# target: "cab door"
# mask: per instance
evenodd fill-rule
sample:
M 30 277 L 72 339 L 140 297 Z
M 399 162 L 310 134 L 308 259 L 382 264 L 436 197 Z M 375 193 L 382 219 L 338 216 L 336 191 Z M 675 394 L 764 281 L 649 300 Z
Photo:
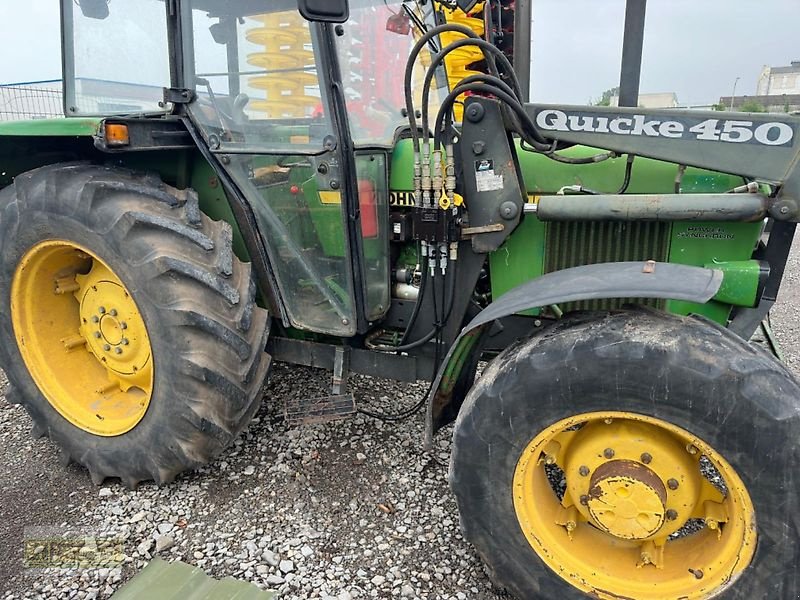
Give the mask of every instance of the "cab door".
M 388 309 L 387 204 L 385 161 L 352 154 L 343 116 L 337 109 L 335 94 L 338 65 L 329 51 L 333 31 L 329 25 L 308 22 L 298 13 L 296 2 L 254 2 L 250 0 L 184 0 L 183 43 L 186 85 L 197 94 L 188 109 L 210 149 L 251 204 L 264 240 L 290 324 L 296 328 L 340 336 L 355 336 Z

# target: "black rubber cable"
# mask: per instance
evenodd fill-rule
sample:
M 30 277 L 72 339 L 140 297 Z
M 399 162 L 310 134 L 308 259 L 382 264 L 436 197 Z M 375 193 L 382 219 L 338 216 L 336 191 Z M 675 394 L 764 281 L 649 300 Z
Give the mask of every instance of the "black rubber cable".
M 446 120 L 445 130 L 449 130 L 452 123 L 450 112 L 450 108 L 458 96 L 466 91 L 477 91 L 493 95 L 506 104 L 516 115 L 520 120 L 522 130 L 518 132 L 528 143 L 541 152 L 552 152 L 558 143 L 543 137 L 525 110 L 521 102 L 501 89 L 482 83 L 474 82 L 468 84 L 456 86 L 444 100 L 437 116 L 437 122 L 435 130 L 435 135 L 442 131 L 442 119 Z
M 457 24 L 446 24 L 432 28 L 422 35 L 413 47 L 409 54 L 405 68 L 404 79 L 404 89 L 405 99 L 414 150 L 418 154 L 420 150 L 420 139 L 416 124 L 416 117 L 413 102 L 412 86 L 413 68 L 417 58 L 422 48 L 433 38 L 441 33 L 451 31 L 461 33 L 470 38 L 481 39 L 473 30 L 465 26 Z
M 457 271 L 456 270 L 457 261 L 450 261 L 451 267 L 451 289 L 449 306 L 445 311 L 445 304 L 447 304 L 447 291 L 445 290 L 443 299 L 442 310 L 444 317 L 441 322 L 437 322 L 434 331 L 439 336 L 436 342 L 434 354 L 434 366 L 433 373 L 434 377 L 422 397 L 413 405 L 407 409 L 398 413 L 380 413 L 363 409 L 358 409 L 358 412 L 372 418 L 387 422 L 395 422 L 404 420 L 411 417 L 424 407 L 426 401 L 432 390 L 436 375 L 438 372 L 443 343 L 441 336 L 444 325 L 451 316 L 455 300 Z M 434 308 L 435 316 L 438 311 Z M 434 298 L 434 307 L 437 302 Z M 435 289 L 435 280 L 433 283 Z
M 496 86 L 508 94 L 513 96 L 515 93 L 511 86 L 498 77 L 491 75 L 480 73 L 479 73 L 467 77 L 458 83 L 458 87 L 477 82 L 482 82 L 488 85 Z M 427 139 L 428 123 L 427 99 L 423 91 L 423 110 L 422 115 L 423 139 Z M 434 130 L 434 137 L 436 133 Z
M 443 102 L 438 113 L 434 134 L 434 146 L 437 150 L 441 144 L 441 131 L 449 131 L 452 122 L 450 112 L 455 99 L 466 91 L 477 91 L 493 95 L 506 104 L 519 118 L 524 129 L 519 135 L 528 136 L 532 139 L 525 139 L 530 145 L 542 152 L 549 152 L 553 150 L 554 143 L 542 137 L 521 104 L 512 96 L 497 87 L 477 82 L 456 86 L 448 95 Z M 443 121 L 446 121 L 446 125 L 443 129 Z
M 488 58 L 487 51 L 499 59 L 505 73 L 510 73 L 515 92 L 508 91 L 521 100 L 521 88 L 511 63 L 508 59 L 499 49 L 483 39 L 465 38 L 456 41 L 445 47 L 433 60 L 427 70 L 422 89 L 422 124 L 423 136 L 427 137 L 428 127 L 428 110 L 431 84 L 437 67 L 445 60 L 447 54 L 464 46 L 473 45 L 481 49 L 491 72 L 488 76 L 495 78 L 505 84 L 506 82 L 501 79 L 496 63 Z M 467 79 L 460 81 L 458 85 L 465 84 Z

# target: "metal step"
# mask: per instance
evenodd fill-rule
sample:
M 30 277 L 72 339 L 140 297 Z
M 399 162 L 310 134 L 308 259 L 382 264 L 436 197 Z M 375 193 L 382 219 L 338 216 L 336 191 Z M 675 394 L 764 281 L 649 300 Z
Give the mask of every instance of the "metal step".
M 334 395 L 318 398 L 303 398 L 287 399 L 284 406 L 284 416 L 289 425 L 307 425 L 335 421 L 355 415 L 357 411 L 354 395 L 349 394 Z

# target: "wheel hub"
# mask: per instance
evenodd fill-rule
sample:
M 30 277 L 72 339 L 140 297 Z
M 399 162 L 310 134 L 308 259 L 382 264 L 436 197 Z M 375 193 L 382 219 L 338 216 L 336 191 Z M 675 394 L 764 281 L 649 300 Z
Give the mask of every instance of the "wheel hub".
M 655 534 L 661 527 L 665 519 L 666 488 L 655 473 L 648 468 L 636 462 L 625 460 L 617 460 L 605 464 L 598 468 L 592 477 L 587 506 L 594 521 L 600 528 L 617 537 L 624 539 L 638 540 L 647 538 Z
M 95 261 L 89 274 L 76 276 L 76 281 L 80 287 L 74 294 L 80 305 L 81 325 L 79 331 L 86 340 L 89 349 L 108 371 L 110 381 L 118 382 L 121 390 L 126 391 L 132 386 L 143 387 L 145 372 L 150 360 L 150 351 L 143 320 L 132 298 L 121 283 L 105 265 Z
M 687 451 L 686 446 L 660 428 L 644 423 L 627 420 L 592 421 L 577 431 L 563 433 L 559 438 L 559 462 L 563 465 L 567 483 L 567 499 L 575 504 L 585 518 L 603 531 L 625 540 L 664 539 L 681 528 L 696 509 L 701 498 L 702 478 L 698 475 L 697 457 Z

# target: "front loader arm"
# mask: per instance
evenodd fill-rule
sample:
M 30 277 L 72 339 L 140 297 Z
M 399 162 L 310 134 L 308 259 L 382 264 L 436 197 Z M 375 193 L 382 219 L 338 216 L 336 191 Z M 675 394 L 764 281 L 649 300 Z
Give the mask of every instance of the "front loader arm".
M 544 136 L 566 143 L 583 145 L 716 171 L 735 174 L 780 186 L 780 191 L 769 209 L 769 215 L 777 220 L 797 222 L 800 218 L 800 118 L 766 113 L 744 113 L 633 108 L 572 106 L 526 104 L 525 109 Z

